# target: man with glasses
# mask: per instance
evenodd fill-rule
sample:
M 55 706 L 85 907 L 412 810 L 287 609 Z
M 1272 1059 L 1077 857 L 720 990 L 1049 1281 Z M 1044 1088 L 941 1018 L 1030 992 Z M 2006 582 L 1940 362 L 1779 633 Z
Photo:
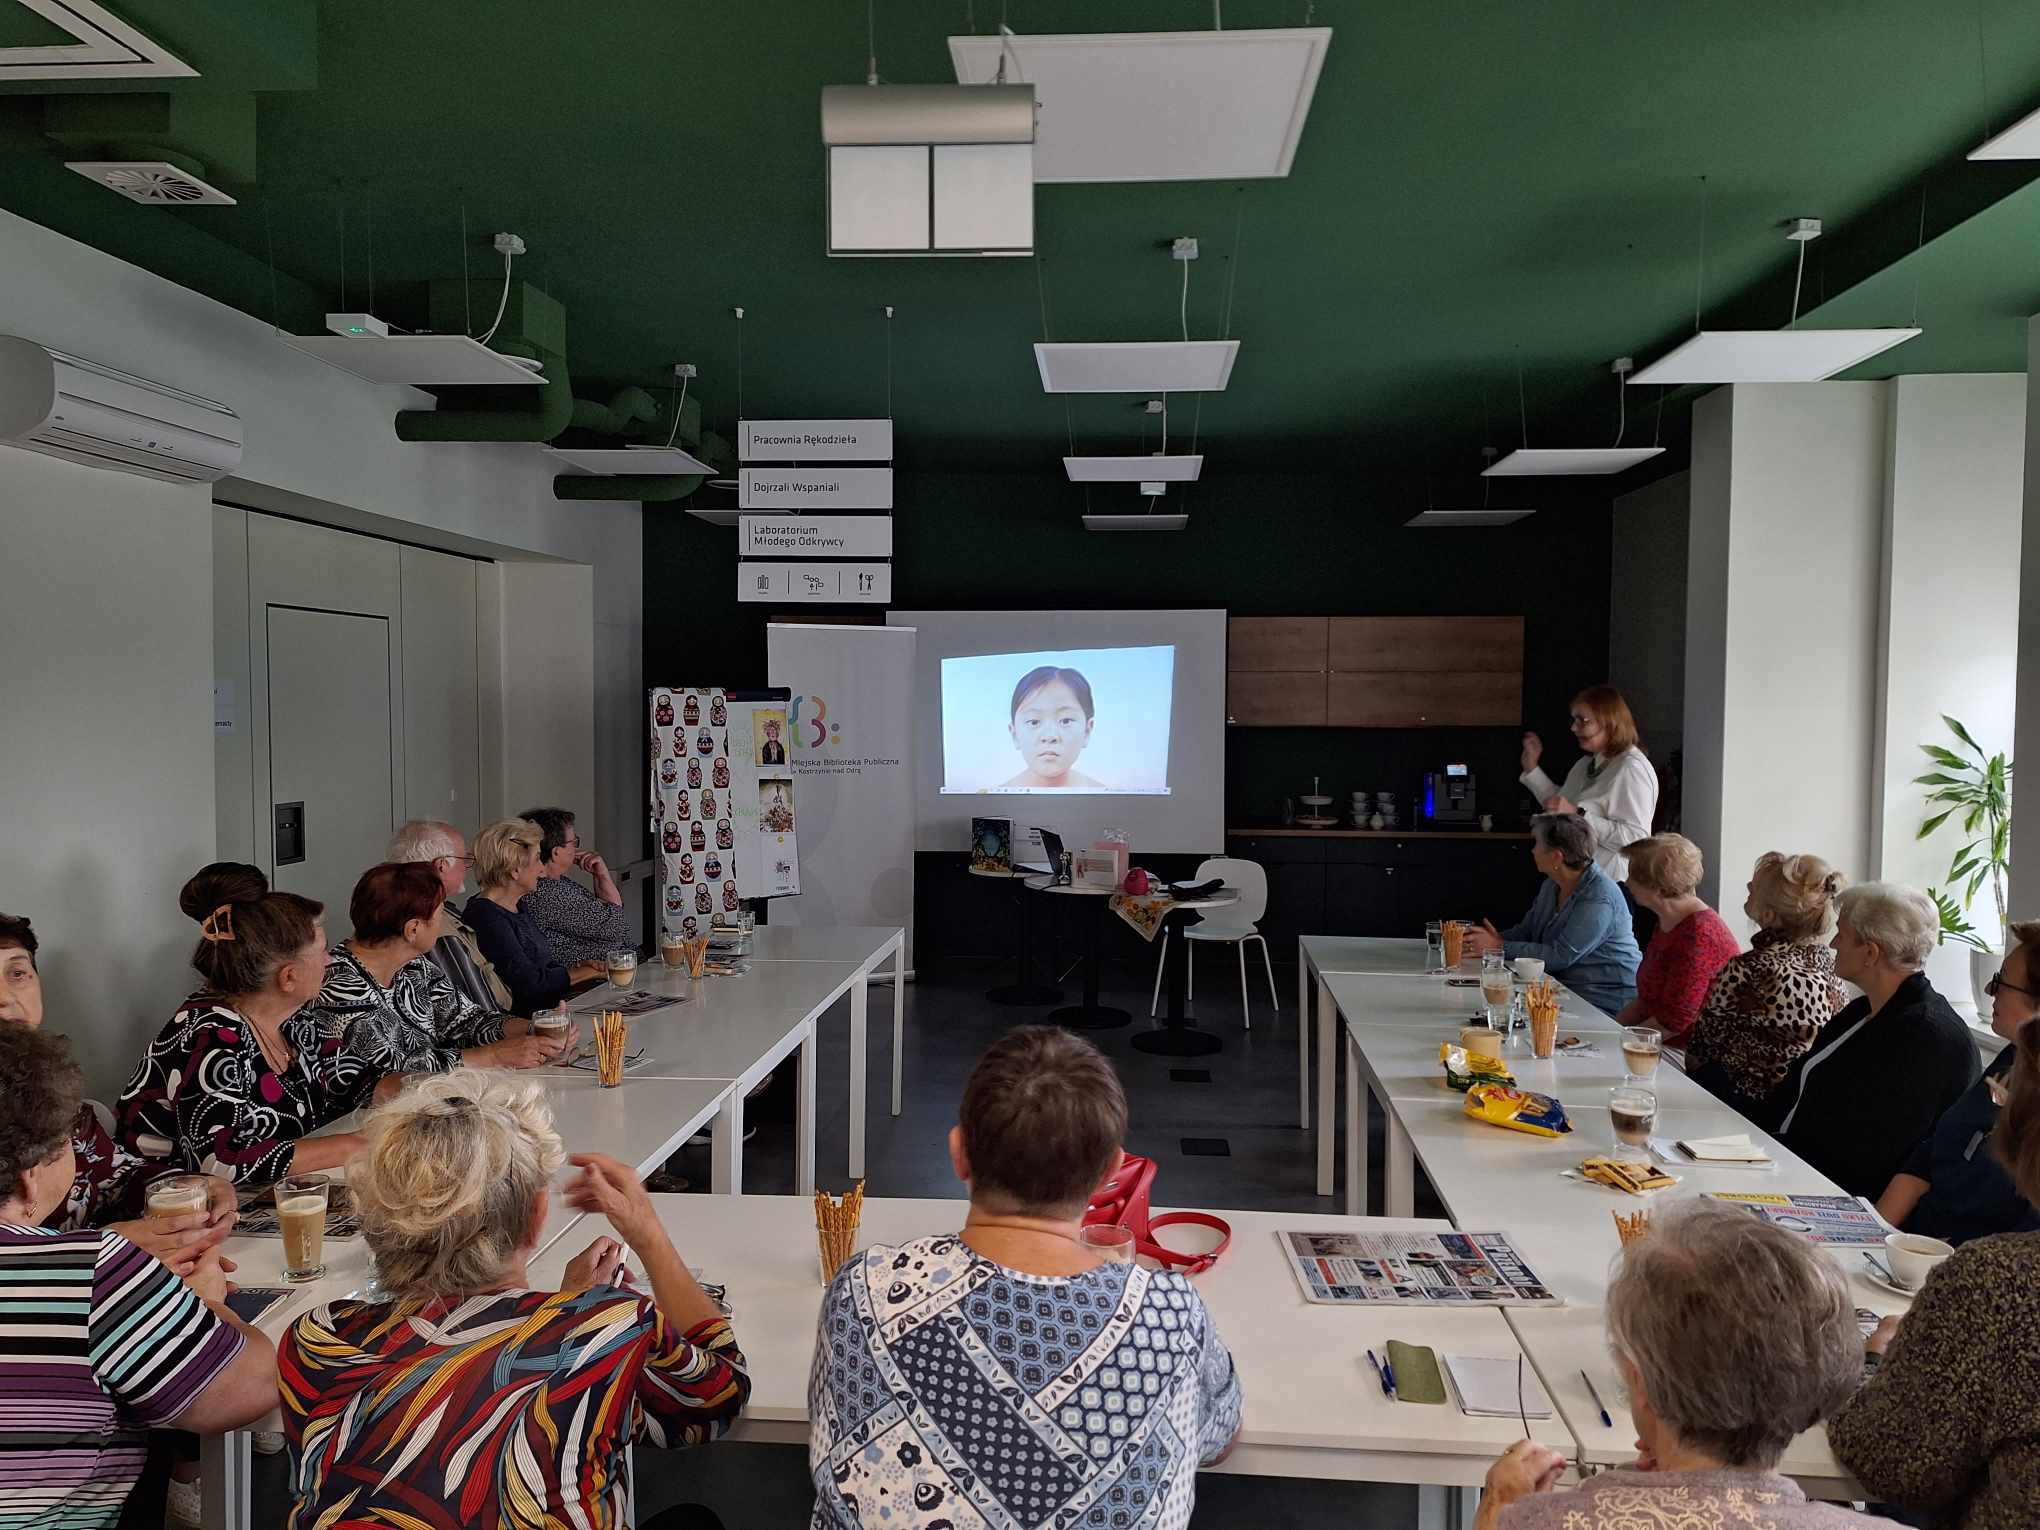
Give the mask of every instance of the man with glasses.
M 441 915 L 446 932 L 434 944 L 432 956 L 458 992 L 493 1013 L 508 1012 L 511 1002 L 510 992 L 487 958 L 482 955 L 472 930 L 457 914 L 472 859 L 460 830 L 442 821 L 421 819 L 406 822 L 391 839 L 385 859 L 393 863 L 429 863 L 439 877 L 446 900 Z
M 584 962 L 604 963 L 611 950 L 635 947 L 620 891 L 601 854 L 582 848 L 573 814 L 560 807 L 535 807 L 519 815 L 538 826 L 542 835 L 538 886 L 522 901 L 522 908 L 545 931 L 557 961 L 570 968 Z M 577 868 L 588 875 L 593 885 L 592 893 L 568 874 Z

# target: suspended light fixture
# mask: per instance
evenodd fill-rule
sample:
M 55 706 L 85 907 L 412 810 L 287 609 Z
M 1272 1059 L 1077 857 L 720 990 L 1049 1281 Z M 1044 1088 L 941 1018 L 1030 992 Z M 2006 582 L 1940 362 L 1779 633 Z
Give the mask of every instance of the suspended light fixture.
M 1626 436 L 1626 396 L 1622 381 L 1635 369 L 1632 357 L 1618 357 L 1609 368 L 1617 379 L 1619 422 L 1615 444 L 1609 447 L 1531 448 L 1526 444 L 1484 469 L 1483 477 L 1595 476 L 1617 474 L 1663 453 L 1661 445 L 1625 446 L 1622 439 Z

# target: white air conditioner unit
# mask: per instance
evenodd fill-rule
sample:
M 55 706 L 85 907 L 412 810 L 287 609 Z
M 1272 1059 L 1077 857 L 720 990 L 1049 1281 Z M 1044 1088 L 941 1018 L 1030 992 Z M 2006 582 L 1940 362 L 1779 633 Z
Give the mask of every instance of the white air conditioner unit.
M 0 335 L 0 441 L 87 465 L 108 468 L 175 483 L 208 483 L 231 473 L 241 461 L 243 441 L 241 420 L 227 405 L 57 351 L 19 337 Z

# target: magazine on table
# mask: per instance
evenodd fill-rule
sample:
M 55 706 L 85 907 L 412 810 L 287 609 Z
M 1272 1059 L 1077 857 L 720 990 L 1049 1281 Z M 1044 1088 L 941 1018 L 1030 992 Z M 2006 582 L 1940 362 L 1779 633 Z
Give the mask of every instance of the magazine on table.
M 1733 1192 L 1710 1192 L 1710 1198 L 1741 1207 L 1771 1223 L 1797 1233 L 1820 1246 L 1883 1248 L 1887 1234 L 1894 1231 L 1865 1199 L 1846 1195 L 1796 1195 Z
M 686 1002 L 685 995 L 664 995 L 642 990 L 620 994 L 612 989 L 592 999 L 570 1006 L 570 1012 L 577 1015 L 586 1015 L 604 1012 L 617 1012 L 629 1016 L 641 1015 Z
M 1563 1304 L 1521 1256 L 1505 1234 L 1494 1232 L 1340 1232 L 1276 1232 L 1306 1302 L 1336 1305 L 1558 1306 Z

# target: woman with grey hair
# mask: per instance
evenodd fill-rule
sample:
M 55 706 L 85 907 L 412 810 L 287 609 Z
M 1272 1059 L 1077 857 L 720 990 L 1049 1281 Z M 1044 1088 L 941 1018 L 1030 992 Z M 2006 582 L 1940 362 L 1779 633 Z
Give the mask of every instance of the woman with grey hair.
M 1807 1500 L 1798 1485 L 1775 1470 L 1790 1441 L 1848 1402 L 1862 1377 L 1863 1345 L 1846 1279 L 1831 1259 L 1800 1236 L 1733 1208 L 1699 1198 L 1659 1211 L 1648 1234 L 1623 1248 L 1607 1292 L 1608 1337 L 1628 1396 L 1640 1454 L 1635 1466 L 1597 1474 L 1569 1493 L 1551 1491 L 1567 1462 L 1562 1454 L 1526 1440 L 1510 1448 L 1489 1471 L 1475 1530 L 1628 1530 L 1647 1525 L 1672 1530 L 1733 1525 L 1755 1530 L 1832 1530 L 1893 1524 Z
M 1966 1027 L 1921 971 L 1936 942 L 1940 921 L 1934 903 L 1917 889 L 1876 881 L 1848 888 L 1837 899 L 1836 975 L 1863 991 L 1825 1026 L 1776 1091 L 1751 1113 L 1752 1118 L 1852 1195 L 1876 1197 L 1882 1194 L 1914 1146 L 1980 1075 L 1979 1053 Z
M 431 1530 L 477 1525 L 575 1524 L 609 1530 L 628 1524 L 628 1446 L 700 1444 L 724 1434 L 748 1398 L 749 1380 L 728 1319 L 690 1274 L 635 1173 L 611 1157 L 564 1154 L 540 1084 L 462 1068 L 420 1079 L 369 1118 L 348 1176 L 384 1299 L 336 1299 L 300 1318 L 285 1335 L 279 1367 L 295 1500 L 291 1524 L 400 1524 Z M 547 1217 L 550 1183 L 565 1162 L 580 1170 L 562 1194 L 572 1209 L 604 1215 L 622 1242 L 600 1237 L 568 1264 L 558 1290 L 534 1286 L 527 1269 Z M 637 1521 L 642 1530 L 716 1523 L 698 1509 Z M 649 1295 L 625 1283 L 623 1244 L 640 1264 Z
M 1543 960 L 1547 974 L 1562 981 L 1584 1000 L 1615 1016 L 1634 999 L 1641 954 L 1633 933 L 1633 920 L 1619 886 L 1595 863 L 1593 831 L 1578 814 L 1546 813 L 1531 819 L 1533 861 L 1546 880 L 1525 917 L 1507 930 L 1498 931 L 1490 921 L 1468 935 L 1474 952 L 1502 951 L 1511 959 L 1525 956 Z

